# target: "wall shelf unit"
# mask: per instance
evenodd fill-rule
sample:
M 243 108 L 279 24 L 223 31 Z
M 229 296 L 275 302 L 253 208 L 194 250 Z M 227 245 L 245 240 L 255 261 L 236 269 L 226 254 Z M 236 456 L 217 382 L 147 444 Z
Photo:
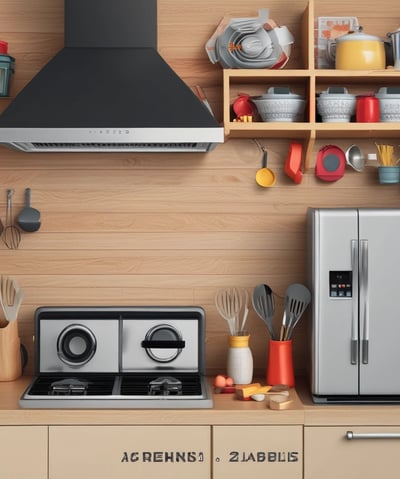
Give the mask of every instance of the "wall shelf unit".
M 316 140 L 323 139 L 359 138 L 364 139 L 394 138 L 399 142 L 400 132 L 400 123 L 322 123 L 317 116 L 316 107 L 316 96 L 330 86 L 335 85 L 344 86 L 353 94 L 363 94 L 376 92 L 381 86 L 400 86 L 400 70 L 390 69 L 379 71 L 320 69 L 316 68 L 314 62 L 314 32 L 317 16 L 335 16 L 339 10 L 342 15 L 353 15 L 359 13 L 358 19 L 368 33 L 379 35 L 400 23 L 400 8 L 398 20 L 392 15 L 373 20 L 371 12 L 362 12 L 358 6 L 355 12 L 353 7 L 340 5 L 333 11 L 321 1 L 310 0 L 301 18 L 301 33 L 299 37 L 301 58 L 294 61 L 296 68 L 289 68 L 293 63 L 288 63 L 289 67 L 281 70 L 255 69 L 223 69 L 223 117 L 225 133 L 228 138 L 275 138 L 302 141 L 304 148 L 304 158 L 305 170 L 311 165 L 314 145 Z M 287 123 L 255 121 L 251 123 L 233 122 L 231 115 L 231 105 L 240 92 L 255 96 L 262 94 L 271 86 L 288 85 L 293 92 L 304 95 L 308 101 L 303 122 Z M 394 3 L 388 0 L 387 10 L 394 8 Z

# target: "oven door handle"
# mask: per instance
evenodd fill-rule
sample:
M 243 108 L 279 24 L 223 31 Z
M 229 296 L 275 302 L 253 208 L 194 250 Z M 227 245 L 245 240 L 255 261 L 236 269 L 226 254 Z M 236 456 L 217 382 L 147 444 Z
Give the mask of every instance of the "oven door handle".
M 183 349 L 185 346 L 185 341 L 181 340 L 143 340 L 141 344 L 142 347 L 148 349 Z

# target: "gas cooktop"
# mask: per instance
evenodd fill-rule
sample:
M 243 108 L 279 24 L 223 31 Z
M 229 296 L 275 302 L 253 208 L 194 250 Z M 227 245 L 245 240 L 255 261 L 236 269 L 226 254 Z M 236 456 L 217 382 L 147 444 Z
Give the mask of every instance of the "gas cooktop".
M 205 322 L 205 311 L 199 307 L 101 307 L 95 308 L 63 307 L 58 308 L 42 307 L 37 310 L 35 316 L 36 350 L 35 377 L 19 401 L 22 408 L 209 408 L 213 406 L 212 397 L 204 376 Z

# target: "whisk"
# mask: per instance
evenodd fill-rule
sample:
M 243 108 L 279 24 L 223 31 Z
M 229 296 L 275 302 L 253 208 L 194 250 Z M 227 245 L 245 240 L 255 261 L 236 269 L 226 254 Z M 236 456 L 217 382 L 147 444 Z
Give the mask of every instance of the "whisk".
M 7 248 L 12 249 L 16 249 L 19 247 L 21 236 L 19 229 L 14 225 L 13 213 L 12 208 L 12 197 L 15 190 L 9 189 L 7 191 L 7 198 L 6 219 L 5 226 L 2 233 L 2 239 Z
M 242 335 L 245 331 L 245 326 L 249 310 L 248 305 L 248 300 L 249 296 L 247 290 L 234 287 L 217 291 L 215 298 L 216 307 L 219 313 L 228 323 L 229 331 L 232 336 L 237 335 Z M 240 316 L 243 307 L 242 319 L 240 322 Z

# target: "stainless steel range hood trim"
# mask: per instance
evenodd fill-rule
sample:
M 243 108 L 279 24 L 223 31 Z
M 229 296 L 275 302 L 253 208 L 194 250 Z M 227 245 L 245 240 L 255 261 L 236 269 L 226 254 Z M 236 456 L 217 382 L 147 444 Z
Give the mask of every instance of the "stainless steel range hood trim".
M 62 129 L 54 128 L 3 128 L 1 132 L 1 138 L 8 138 L 7 142 L 0 141 L 0 143 L 17 150 L 28 152 L 147 152 L 208 152 L 215 148 L 217 143 L 222 143 L 224 139 L 223 128 L 127 128 L 123 127 L 119 128 L 66 128 Z

